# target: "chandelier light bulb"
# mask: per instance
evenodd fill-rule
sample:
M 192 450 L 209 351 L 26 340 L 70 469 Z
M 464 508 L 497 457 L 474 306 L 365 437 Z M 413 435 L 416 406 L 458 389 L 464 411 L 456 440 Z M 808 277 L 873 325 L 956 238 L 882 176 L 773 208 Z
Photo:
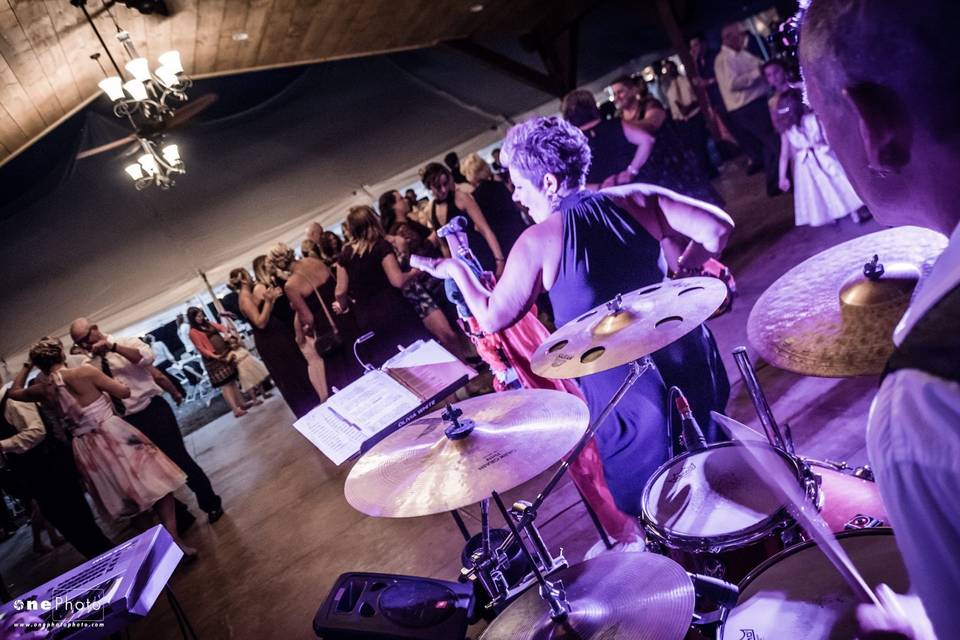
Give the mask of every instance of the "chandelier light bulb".
M 99 88 L 108 96 L 110 100 L 115 102 L 124 98 L 123 86 L 122 79 L 117 76 L 112 76 L 101 80 L 98 84 Z
M 134 180 L 139 180 L 143 178 L 144 174 L 141 165 L 137 163 L 132 163 L 125 168 L 125 172 Z
M 164 67 L 169 69 L 176 74 L 181 73 L 184 71 L 181 60 L 180 53 L 174 49 L 161 54 L 158 58 L 159 63 Z
M 180 163 L 180 157 L 177 144 L 171 144 L 162 148 L 162 154 L 165 161 L 174 167 Z
M 169 88 L 177 86 L 180 82 L 176 73 L 169 67 L 165 66 L 161 66 L 156 69 L 155 74 L 159 79 L 163 85 Z
M 152 176 L 158 173 L 159 169 L 155 158 L 150 154 L 143 154 L 138 158 L 138 162 L 148 176 Z
M 145 82 L 151 79 L 148 61 L 143 56 L 132 60 L 126 63 L 125 67 L 134 77 L 136 79 L 142 82 Z
M 132 98 L 139 101 L 146 100 L 148 97 L 145 85 L 139 80 L 131 80 L 123 84 L 123 87 Z

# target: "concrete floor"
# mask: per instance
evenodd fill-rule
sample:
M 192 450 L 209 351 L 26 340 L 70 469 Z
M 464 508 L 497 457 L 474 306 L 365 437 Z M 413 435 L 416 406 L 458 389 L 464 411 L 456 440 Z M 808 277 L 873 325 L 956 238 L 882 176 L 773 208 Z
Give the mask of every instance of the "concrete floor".
M 349 571 L 373 571 L 456 579 L 463 540 L 449 515 L 397 520 L 369 518 L 353 510 L 344 500 L 342 486 L 350 464 L 337 469 L 290 426 L 294 417 L 276 396 L 241 421 L 226 415 L 187 437 L 187 444 L 223 496 L 226 514 L 215 526 L 199 520 L 186 539 L 200 549 L 200 560 L 179 569 L 172 583 L 201 639 L 259 638 L 312 639 L 311 620 L 338 574 Z M 829 228 L 793 228 L 792 197 L 767 198 L 763 193 L 762 176 L 746 177 L 739 167 L 731 166 L 717 182 L 739 227 L 725 258 L 737 277 L 738 295 L 732 312 L 711 322 L 735 388 L 727 413 L 756 426 L 757 420 L 729 352 L 746 341 L 745 322 L 753 303 L 767 286 L 798 262 L 830 246 L 879 228 L 873 221 L 858 226 L 847 220 Z M 751 350 L 759 376 L 779 420 L 790 424 L 800 452 L 814 457 L 844 459 L 856 465 L 865 463 L 864 436 L 867 409 L 877 382 L 871 379 L 834 380 L 807 378 L 779 371 L 760 362 Z M 544 536 L 553 549 L 563 548 L 570 563 L 577 562 L 597 538 L 572 486 L 566 482 L 547 503 L 540 522 Z M 68 545 L 40 558 L 30 553 L 25 529 L 0 547 L 0 569 L 15 595 L 79 563 L 79 557 Z M 147 618 L 130 628 L 133 638 L 164 640 L 180 637 L 169 606 L 161 600 Z M 532 499 L 543 482 L 541 477 L 508 494 Z M 479 518 L 475 507 L 463 510 L 468 525 L 476 532 Z M 194 498 L 187 492 L 180 496 L 193 506 Z

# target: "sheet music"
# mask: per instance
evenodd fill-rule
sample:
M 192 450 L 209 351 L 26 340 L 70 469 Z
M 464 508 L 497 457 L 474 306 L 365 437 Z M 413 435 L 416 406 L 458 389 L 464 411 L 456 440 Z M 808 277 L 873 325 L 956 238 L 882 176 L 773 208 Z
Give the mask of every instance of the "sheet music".
M 466 374 L 469 380 L 477 375 L 476 371 L 462 362 L 436 342 L 431 340 L 425 342 L 421 340 L 394 356 L 383 365 L 383 369 L 399 380 L 422 400 L 429 399 Z
M 358 428 L 364 435 L 364 439 L 377 433 L 420 405 L 421 401 L 417 396 L 395 380 L 387 373 L 378 370 L 367 373 L 328 399 L 326 405 L 345 420 Z
M 362 444 L 368 437 L 362 430 L 339 417 L 325 404 L 315 408 L 294 423 L 294 427 L 335 464 L 339 465 L 359 451 Z

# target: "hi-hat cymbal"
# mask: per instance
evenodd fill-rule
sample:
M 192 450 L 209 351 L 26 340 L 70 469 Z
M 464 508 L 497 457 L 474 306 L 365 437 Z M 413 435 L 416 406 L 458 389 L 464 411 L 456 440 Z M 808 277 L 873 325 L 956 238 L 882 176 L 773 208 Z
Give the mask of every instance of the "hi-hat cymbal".
M 550 618 L 548 605 L 542 601 L 536 588 L 529 589 L 498 616 L 482 634 L 481 640 L 540 640 L 566 638 L 581 640 L 602 639 L 633 640 L 682 640 L 688 631 L 693 617 L 695 593 L 690 577 L 680 565 L 666 557 L 651 553 L 608 553 L 563 570 L 549 578 L 562 580 L 571 609 L 566 620 L 555 622 Z
M 720 280 L 709 277 L 694 277 L 660 282 L 623 295 L 619 307 L 613 302 L 598 306 L 566 324 L 548 337 L 537 349 L 530 360 L 534 373 L 547 378 L 574 378 L 610 369 L 636 360 L 669 345 L 702 324 L 724 301 L 727 295 L 726 285 Z
M 782 276 L 760 296 L 750 314 L 747 327 L 749 343 L 770 363 L 779 368 L 806 375 L 833 377 L 880 374 L 894 347 L 893 330 L 907 307 L 918 280 L 927 273 L 946 245 L 946 237 L 936 232 L 916 227 L 900 227 L 869 234 L 830 248 L 806 260 Z M 874 281 L 865 275 L 864 268 L 875 254 L 884 268 L 884 274 Z
M 374 517 L 414 517 L 454 510 L 490 497 L 493 491 L 504 492 L 533 478 L 556 462 L 576 445 L 588 426 L 589 415 L 585 403 L 571 394 L 553 390 L 526 389 L 475 397 L 456 404 L 455 408 L 462 411 L 461 422 L 472 421 L 475 429 L 461 439 L 451 440 L 444 433 L 450 423 L 442 417 L 444 410 L 436 411 L 405 426 L 377 444 L 359 459 L 345 482 L 345 498 L 356 509 Z

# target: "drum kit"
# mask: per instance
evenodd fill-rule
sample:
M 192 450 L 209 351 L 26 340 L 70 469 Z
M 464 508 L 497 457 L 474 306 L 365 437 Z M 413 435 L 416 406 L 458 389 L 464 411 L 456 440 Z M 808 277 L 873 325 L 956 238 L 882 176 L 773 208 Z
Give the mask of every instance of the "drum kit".
M 691 447 L 659 468 L 643 488 L 641 523 L 650 553 L 605 554 L 572 566 L 550 551 L 535 524 L 537 512 L 573 460 L 634 382 L 653 366 L 650 356 L 703 323 L 724 302 L 727 287 L 713 277 L 665 281 L 615 298 L 561 327 L 536 350 L 530 364 L 544 378 L 573 378 L 629 364 L 624 383 L 599 415 L 591 417 L 580 399 L 556 390 L 518 390 L 472 398 L 417 420 L 383 440 L 361 458 L 346 479 L 347 502 L 360 511 L 377 517 L 415 517 L 481 504 L 481 535 L 460 577 L 474 582 L 496 614 L 481 638 L 559 638 L 678 639 L 692 637 L 749 640 L 778 637 L 853 638 L 853 607 L 861 600 L 810 538 L 808 521 L 798 517 L 768 477 L 788 478 L 808 513 L 831 532 L 829 546 L 841 547 L 859 569 L 866 590 L 883 581 L 901 592 L 909 586 L 889 528 L 879 527 L 887 518 L 868 469 L 850 470 L 845 463 L 815 461 L 796 454 L 790 432 L 775 420 L 744 348 L 733 353 L 765 433 L 761 434 L 724 416 L 714 416 L 733 441 Z M 898 229 L 871 234 L 832 248 L 789 271 L 762 295 L 748 321 L 749 341 L 771 364 L 791 371 L 822 376 L 878 374 L 893 348 L 891 331 L 909 301 L 911 289 L 943 248 L 942 237 L 929 231 Z M 535 500 L 505 506 L 500 494 L 535 477 L 563 459 Z M 491 536 L 488 513 L 491 499 L 509 527 L 505 535 Z

